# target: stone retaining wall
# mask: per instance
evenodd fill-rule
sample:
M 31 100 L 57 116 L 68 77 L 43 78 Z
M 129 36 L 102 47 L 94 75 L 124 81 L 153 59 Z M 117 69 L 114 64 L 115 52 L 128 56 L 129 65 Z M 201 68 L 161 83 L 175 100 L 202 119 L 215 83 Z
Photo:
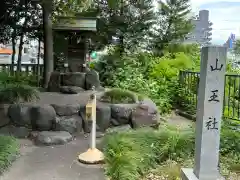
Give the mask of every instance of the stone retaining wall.
M 20 133 L 19 137 L 29 137 L 32 131 L 36 132 L 61 132 L 61 134 L 65 134 L 62 132 L 68 132 L 72 136 L 74 136 L 81 132 L 88 133 L 91 131 L 91 121 L 87 121 L 85 117 L 85 106 L 77 104 L 68 104 L 64 105 L 52 104 L 46 105 L 32 104 L 26 103 L 28 104 L 20 104 L 2 105 L 3 109 L 5 109 L 1 111 L 1 116 L 6 118 L 0 119 L 0 124 L 5 126 L 4 132 L 8 131 L 14 135 L 18 132 Z M 153 126 L 158 125 L 159 115 L 156 105 L 149 99 L 146 99 L 140 103 L 132 104 L 109 104 L 98 102 L 96 111 L 97 115 L 97 131 L 104 133 L 107 129 L 120 126 L 129 125 L 133 128 L 138 128 L 144 126 Z M 40 134 L 41 140 L 44 134 Z M 55 136 L 51 134 L 51 137 L 55 137 Z

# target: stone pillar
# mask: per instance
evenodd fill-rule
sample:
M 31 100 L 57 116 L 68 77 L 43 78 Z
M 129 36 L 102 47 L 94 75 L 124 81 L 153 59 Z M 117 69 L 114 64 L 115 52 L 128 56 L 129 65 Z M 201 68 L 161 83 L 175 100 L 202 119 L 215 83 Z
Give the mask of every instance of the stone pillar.
M 182 169 L 182 180 L 215 180 L 220 179 L 220 176 L 218 168 L 219 158 L 220 134 L 220 130 L 223 111 L 223 104 L 225 79 L 226 59 L 227 49 L 224 47 L 219 47 L 212 46 L 208 47 L 202 47 L 201 62 L 200 81 L 199 88 L 197 110 L 196 132 L 195 149 L 195 162 L 194 169 Z
M 42 8 L 43 6 L 43 17 L 44 35 L 44 78 L 43 87 L 46 88 L 47 88 L 49 80 L 50 80 L 50 76 L 54 69 L 54 65 L 53 50 L 53 45 L 52 20 L 52 0 L 48 0 L 50 1 L 43 1 Z

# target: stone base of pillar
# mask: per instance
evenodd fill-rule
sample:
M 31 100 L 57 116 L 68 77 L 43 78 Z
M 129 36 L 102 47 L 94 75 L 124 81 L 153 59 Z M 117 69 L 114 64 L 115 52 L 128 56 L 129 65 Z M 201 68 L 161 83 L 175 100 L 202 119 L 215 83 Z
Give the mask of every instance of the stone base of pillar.
M 78 158 L 79 162 L 86 164 L 100 164 L 104 163 L 104 156 L 102 152 L 95 148 L 93 149 L 89 149 L 85 152 L 81 154 L 80 154 Z
M 181 171 L 181 179 L 184 180 L 225 180 L 225 178 L 223 178 L 219 173 L 219 177 L 217 179 L 210 177 L 205 177 L 202 179 L 198 179 L 194 173 L 192 168 L 182 168 Z
M 189 168 L 182 168 L 181 171 L 181 176 L 182 180 L 199 180 L 193 172 L 193 169 Z

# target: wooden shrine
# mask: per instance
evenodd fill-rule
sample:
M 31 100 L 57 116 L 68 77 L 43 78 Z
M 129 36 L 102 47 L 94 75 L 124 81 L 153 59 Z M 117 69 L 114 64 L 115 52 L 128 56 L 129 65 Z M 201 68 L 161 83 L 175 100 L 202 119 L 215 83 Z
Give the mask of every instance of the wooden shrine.
M 85 72 L 86 56 L 89 52 L 89 46 L 91 41 L 91 37 L 97 30 L 97 18 L 91 18 L 81 17 L 75 16 L 77 17 L 59 17 L 57 23 L 53 26 L 54 36 L 54 41 L 53 45 L 54 49 L 54 59 L 55 65 L 55 69 L 61 64 L 66 67 L 67 65 L 69 72 Z

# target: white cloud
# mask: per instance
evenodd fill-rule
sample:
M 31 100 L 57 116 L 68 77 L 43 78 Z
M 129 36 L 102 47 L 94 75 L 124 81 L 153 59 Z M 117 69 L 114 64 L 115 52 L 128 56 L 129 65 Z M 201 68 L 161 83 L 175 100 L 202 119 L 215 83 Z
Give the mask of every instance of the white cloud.
M 232 32 L 233 33 L 240 37 L 240 18 L 238 15 L 240 11 L 240 0 L 226 0 L 222 1 L 218 0 L 191 0 L 193 10 L 195 13 L 204 8 L 210 11 L 210 21 L 214 22 L 213 23 L 212 29 L 213 28 L 212 34 L 213 33 L 212 37 L 214 43 L 224 43 Z M 234 3 L 234 6 L 229 4 Z

